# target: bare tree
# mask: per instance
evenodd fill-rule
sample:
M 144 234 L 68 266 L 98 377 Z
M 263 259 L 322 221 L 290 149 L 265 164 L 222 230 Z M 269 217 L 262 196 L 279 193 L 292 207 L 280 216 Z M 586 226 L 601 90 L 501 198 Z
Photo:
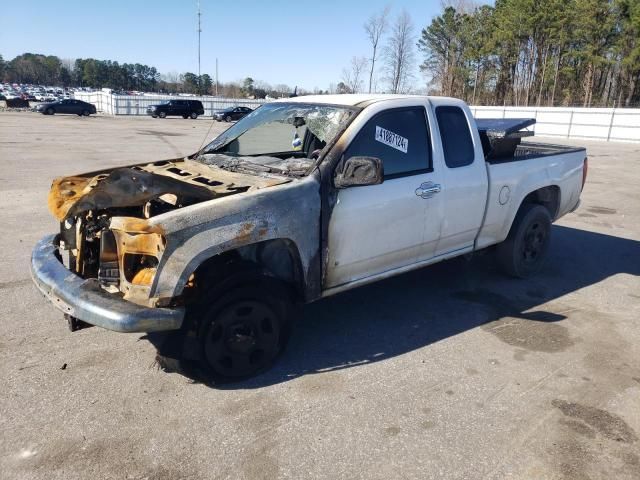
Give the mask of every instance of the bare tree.
M 415 62 L 415 58 L 414 47 L 415 43 L 414 34 L 414 27 L 410 16 L 406 10 L 403 10 L 401 14 L 397 17 L 392 29 L 390 37 L 384 51 L 385 62 L 391 89 L 391 93 L 401 93 L 407 91 L 409 82 L 413 76 L 412 72 Z
M 368 91 L 370 94 L 372 90 L 373 78 L 379 43 L 387 28 L 388 24 L 387 20 L 390 10 L 390 6 L 387 5 L 379 15 L 372 15 L 364 25 L 364 28 L 372 47 L 371 65 L 369 77 L 369 84 Z
M 283 98 L 288 97 L 293 90 L 291 87 L 285 84 L 276 84 L 274 87 L 274 91 L 276 91 L 281 98 Z
M 355 56 L 351 58 L 350 68 L 344 68 L 342 72 L 342 81 L 348 86 L 352 93 L 360 93 L 362 90 L 362 76 L 369 61 L 364 57 L 357 57 Z

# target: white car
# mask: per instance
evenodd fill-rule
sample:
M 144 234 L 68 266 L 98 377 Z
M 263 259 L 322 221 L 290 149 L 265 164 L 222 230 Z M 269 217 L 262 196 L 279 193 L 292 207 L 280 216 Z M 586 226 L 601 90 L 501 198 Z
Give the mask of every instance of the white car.
M 578 207 L 587 172 L 586 150 L 581 148 L 521 142 L 534 119 L 501 119 L 476 121 L 466 103 L 452 98 L 399 95 L 320 95 L 285 99 L 265 104 L 237 122 L 201 150 L 188 157 L 140 164 L 53 180 L 48 206 L 60 224 L 60 233 L 42 238 L 33 251 L 31 270 L 36 285 L 67 318 L 72 330 L 90 324 L 121 332 L 172 331 L 174 354 L 196 361 L 215 381 L 235 380 L 259 373 L 272 364 L 286 344 L 297 304 L 306 303 L 408 271 L 494 246 L 496 262 L 511 277 L 533 276 L 544 264 L 554 221 Z

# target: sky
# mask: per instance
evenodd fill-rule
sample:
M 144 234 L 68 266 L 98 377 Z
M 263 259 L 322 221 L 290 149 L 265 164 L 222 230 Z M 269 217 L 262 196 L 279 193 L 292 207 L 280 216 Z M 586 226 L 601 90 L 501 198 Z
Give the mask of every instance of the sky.
M 201 72 L 215 77 L 215 59 L 219 59 L 219 82 L 238 81 L 248 76 L 274 85 L 282 83 L 311 90 L 315 88 L 325 89 L 340 81 L 343 68 L 348 67 L 352 56 L 370 56 L 370 49 L 363 25 L 370 15 L 380 12 L 386 4 L 391 6 L 390 21 L 405 8 L 413 18 L 416 42 L 420 32 L 441 9 L 440 1 L 414 0 L 299 0 L 292 2 L 278 0 L 258 1 L 201 0 L 202 23 L 201 44 Z M 192 71 L 198 73 L 196 0 L 182 1 L 175 0 L 135 1 L 111 0 L 107 2 L 87 0 L 68 0 L 60 2 L 22 0 L 18 2 L 8 2 L 3 6 L 0 30 L 0 53 L 6 61 L 26 52 L 56 55 L 62 58 L 92 58 L 117 61 L 121 63 L 140 63 L 156 67 L 160 73 Z M 415 87 L 425 86 L 417 66 L 422 57 L 416 50 Z

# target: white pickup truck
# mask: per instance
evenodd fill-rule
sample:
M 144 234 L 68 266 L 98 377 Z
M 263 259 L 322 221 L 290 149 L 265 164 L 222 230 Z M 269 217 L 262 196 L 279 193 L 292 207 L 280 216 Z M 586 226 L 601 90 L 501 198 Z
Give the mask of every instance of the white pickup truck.
M 533 120 L 511 119 L 475 120 L 466 103 L 452 98 L 390 95 L 342 95 L 300 97 L 267 103 L 239 121 L 198 152 L 186 158 L 158 161 L 56 179 L 49 194 L 49 208 L 61 223 L 60 233 L 43 238 L 34 249 L 31 268 L 35 284 L 66 316 L 72 330 L 92 324 L 120 332 L 169 331 L 177 355 L 195 362 L 215 381 L 229 381 L 253 375 L 269 367 L 286 345 L 297 305 L 456 256 L 494 247 L 496 258 L 507 274 L 525 278 L 540 269 L 549 243 L 552 222 L 577 208 L 587 172 L 585 149 L 521 142 Z

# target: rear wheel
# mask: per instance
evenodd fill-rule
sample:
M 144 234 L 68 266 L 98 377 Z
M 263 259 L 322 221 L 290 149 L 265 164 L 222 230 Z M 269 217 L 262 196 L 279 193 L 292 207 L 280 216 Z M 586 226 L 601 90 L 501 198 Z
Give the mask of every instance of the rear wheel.
M 190 118 L 195 120 L 196 119 L 198 118 L 198 114 L 196 112 L 192 112 L 190 115 Z
M 182 116 L 183 119 L 187 119 L 188 117 L 188 115 L 184 114 Z
M 290 337 L 292 310 L 292 303 L 286 287 L 280 282 L 272 278 L 261 276 L 255 276 L 249 280 L 222 291 L 213 302 L 193 306 L 188 312 L 188 317 L 196 326 L 200 355 L 200 366 L 207 377 L 217 383 L 236 381 L 250 377 L 262 372 L 269 368 L 284 349 Z M 202 298 L 212 298 L 210 293 Z
M 167 116 L 165 112 L 159 112 L 158 116 L 160 117 L 158 118 L 166 118 L 166 116 Z
M 526 278 L 538 272 L 544 264 L 549 245 L 551 230 L 551 218 L 547 209 L 541 205 L 533 204 L 524 204 L 520 208 L 515 218 L 507 239 L 497 246 L 497 258 L 500 265 L 507 274 L 515 277 Z

